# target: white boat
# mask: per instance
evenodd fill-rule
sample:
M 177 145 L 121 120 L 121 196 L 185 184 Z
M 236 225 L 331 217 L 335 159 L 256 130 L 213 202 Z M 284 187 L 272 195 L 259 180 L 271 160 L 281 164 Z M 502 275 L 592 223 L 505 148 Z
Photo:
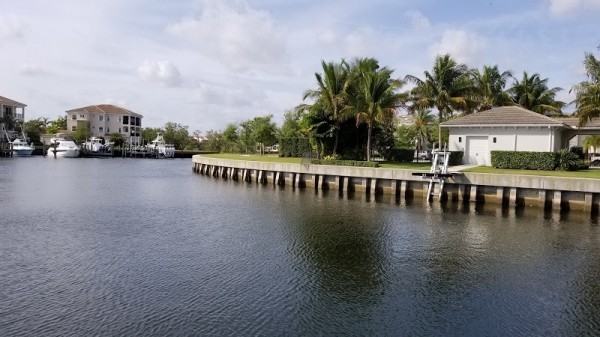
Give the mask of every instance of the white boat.
M 46 154 L 50 157 L 59 157 L 74 158 L 79 156 L 80 149 L 74 142 L 70 140 L 66 140 L 62 138 L 51 138 L 51 145 Z
M 147 150 L 154 152 L 157 158 L 174 158 L 175 154 L 175 146 L 171 144 L 166 144 L 163 137 L 162 133 L 158 133 L 157 138 L 150 142 L 146 147 Z
M 12 153 L 14 157 L 27 157 L 31 156 L 34 150 L 34 146 L 33 144 L 29 144 L 25 141 L 21 140 L 20 138 L 16 138 L 15 140 L 11 142 L 12 146 Z
M 103 144 L 103 139 L 96 137 L 92 137 L 86 142 L 85 142 L 83 146 L 85 149 L 94 153 L 103 153 L 110 152 L 110 145 L 108 144 Z

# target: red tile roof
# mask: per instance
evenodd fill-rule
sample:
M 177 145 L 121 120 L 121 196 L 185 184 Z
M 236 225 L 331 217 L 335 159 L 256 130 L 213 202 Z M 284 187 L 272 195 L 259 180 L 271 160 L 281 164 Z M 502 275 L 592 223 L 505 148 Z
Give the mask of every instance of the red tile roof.
M 139 117 L 144 117 L 141 115 L 126 109 L 119 107 L 115 105 L 107 104 L 101 104 L 99 105 L 93 105 L 80 108 L 72 109 L 65 112 L 69 113 L 76 112 L 94 113 L 117 114 L 128 114 L 133 115 Z

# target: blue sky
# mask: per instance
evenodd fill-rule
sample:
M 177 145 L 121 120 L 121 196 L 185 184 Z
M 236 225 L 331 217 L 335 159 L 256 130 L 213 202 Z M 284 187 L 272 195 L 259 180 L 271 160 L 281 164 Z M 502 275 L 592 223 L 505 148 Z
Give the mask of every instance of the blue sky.
M 183 0 L 173 1 L 151 0 L 102 0 L 90 1 L 68 0 L 4 0 L 0 17 L 0 95 L 28 104 L 26 118 L 48 117 L 53 119 L 71 109 L 94 104 L 116 104 L 144 115 L 144 126 L 157 127 L 171 121 L 189 126 L 190 131 L 222 130 L 229 122 L 238 122 L 260 115 L 272 114 L 279 124 L 285 111 L 301 103 L 303 90 L 315 87 L 314 73 L 320 71 L 320 60 L 338 61 L 342 58 L 375 57 L 384 65 L 395 70 L 394 75 L 401 78 L 408 74 L 419 76 L 430 67 L 436 54 L 449 53 L 456 59 L 472 67 L 497 64 L 503 70 L 511 70 L 519 79 L 524 70 L 549 78 L 549 86 L 563 88 L 558 97 L 566 102 L 573 99 L 569 91 L 572 85 L 584 80 L 583 57 L 585 52 L 600 54 L 600 0 L 459 1 L 407 0 L 332 1 L 302 0 Z

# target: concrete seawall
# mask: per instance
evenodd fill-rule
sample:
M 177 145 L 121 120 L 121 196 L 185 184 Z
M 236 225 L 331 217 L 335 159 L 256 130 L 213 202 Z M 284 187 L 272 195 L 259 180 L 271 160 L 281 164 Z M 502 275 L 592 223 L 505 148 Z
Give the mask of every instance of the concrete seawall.
M 197 155 L 192 158 L 194 172 L 215 177 L 257 183 L 321 189 L 338 190 L 342 193 L 353 191 L 374 195 L 381 194 L 389 194 L 404 198 L 426 197 L 429 183 L 429 179 L 423 179 L 419 176 L 413 176 L 412 172 L 428 172 L 415 170 L 296 164 L 259 162 L 211 158 Z M 511 207 L 518 206 L 532 206 L 555 210 L 588 212 L 596 216 L 600 202 L 600 180 L 590 179 L 517 175 L 505 175 L 474 173 L 462 173 L 448 179 L 439 198 L 467 202 L 492 203 Z M 439 195 L 439 184 L 435 183 L 435 196 Z

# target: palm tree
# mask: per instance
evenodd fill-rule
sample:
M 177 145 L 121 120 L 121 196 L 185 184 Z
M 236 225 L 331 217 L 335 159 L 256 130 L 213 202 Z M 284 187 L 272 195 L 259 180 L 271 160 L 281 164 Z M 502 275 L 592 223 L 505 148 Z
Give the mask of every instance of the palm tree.
M 414 118 L 413 121 L 413 127 L 416 133 L 415 137 L 417 145 L 417 152 L 423 149 L 424 145 L 428 143 L 429 139 L 428 127 L 434 120 L 434 116 L 432 116 L 430 110 L 419 110 L 413 113 Z
M 435 108 L 438 110 L 439 122 L 442 122 L 452 115 L 454 110 L 467 110 L 472 100 L 473 85 L 468 76 L 468 69 L 466 65 L 457 63 L 449 54 L 437 56 L 431 73 L 427 71 L 424 72 L 424 81 L 412 75 L 407 75 L 404 79 L 417 85 L 411 91 L 414 110 L 420 109 Z M 441 127 L 439 130 L 439 141 L 441 144 Z
M 318 89 L 304 91 L 303 100 L 310 98 L 314 100 L 313 104 L 319 104 L 318 109 L 325 112 L 333 123 L 335 128 L 334 135 L 335 139 L 333 149 L 333 155 L 337 152 L 340 125 L 345 119 L 341 112 L 347 103 L 347 91 L 350 83 L 349 76 L 349 67 L 343 59 L 339 65 L 332 62 L 327 63 L 322 61 L 323 74 L 314 73 L 318 84 Z M 302 110 L 311 109 L 312 105 L 303 104 L 297 107 L 297 110 Z
M 497 65 L 492 66 L 484 66 L 481 73 L 478 69 L 471 69 L 470 74 L 474 87 L 474 94 L 478 105 L 477 110 L 479 111 L 488 110 L 494 107 L 501 106 L 512 105 L 514 104 L 508 92 L 505 88 L 507 80 L 512 77 L 512 73 L 509 71 L 500 72 Z
M 390 122 L 396 111 L 406 101 L 407 93 L 398 93 L 395 91 L 402 86 L 404 82 L 397 80 L 392 80 L 391 75 L 393 71 L 386 68 L 376 69 L 372 67 L 368 67 L 363 64 L 354 68 L 355 72 L 353 87 L 352 104 L 345 107 L 344 112 L 351 112 L 355 115 L 357 128 L 361 124 L 367 124 L 367 161 L 370 161 L 371 151 L 372 146 L 371 143 L 372 127 L 377 122 Z
M 580 126 L 584 125 L 593 118 L 600 117 L 600 60 L 596 59 L 591 53 L 586 53 L 585 56 L 584 63 L 588 79 L 587 81 L 583 81 L 573 87 L 571 90 L 576 93 L 576 97 L 575 101 L 576 107 L 576 113 L 579 118 L 579 124 Z
M 523 108 L 545 115 L 562 115 L 561 109 L 565 106 L 565 103 L 560 101 L 555 100 L 555 95 L 563 89 L 558 87 L 552 88 L 548 88 L 548 79 L 541 79 L 539 74 L 536 73 L 530 76 L 525 71 L 521 81 L 516 79 L 510 91 L 514 102 Z
M 600 147 L 600 136 L 587 136 L 583 141 L 583 148 L 584 148 L 587 153 L 591 147 L 594 149 L 594 153 L 596 153 Z

